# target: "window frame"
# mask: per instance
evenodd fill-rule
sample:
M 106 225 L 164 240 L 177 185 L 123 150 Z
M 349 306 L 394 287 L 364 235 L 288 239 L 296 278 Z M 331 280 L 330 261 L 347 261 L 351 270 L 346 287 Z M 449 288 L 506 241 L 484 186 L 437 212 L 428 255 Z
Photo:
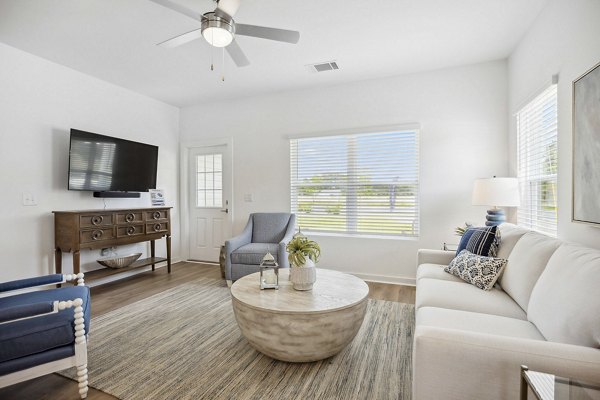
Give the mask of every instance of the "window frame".
M 540 91 L 519 108 L 515 114 L 516 132 L 516 139 L 517 177 L 519 182 L 521 205 L 517 211 L 517 225 L 527 228 L 552 237 L 557 237 L 558 233 L 558 149 L 558 91 L 557 84 L 553 83 Z M 547 182 L 553 183 L 554 191 L 554 211 L 551 220 L 538 217 L 545 206 L 542 191 L 539 187 Z M 541 122 L 534 129 L 528 128 L 527 132 L 522 132 L 522 125 L 538 117 L 543 118 L 546 104 L 551 104 L 554 111 L 551 125 L 555 128 L 549 133 L 543 130 L 547 128 Z M 554 164 L 549 167 L 555 171 L 549 174 L 543 170 L 545 161 L 549 157 L 555 157 Z M 531 190 L 531 186 L 536 186 L 536 190 Z M 534 148 L 532 142 L 538 142 Z M 530 173 L 537 169 L 538 173 Z M 527 221 L 522 221 L 523 216 Z M 528 108 L 535 108 L 529 111 Z M 527 122 L 522 122 L 523 118 Z M 525 156 L 521 153 L 525 151 Z
M 347 228 L 352 217 L 346 215 L 346 230 L 332 231 L 313 230 L 303 227 L 300 221 L 300 215 L 298 215 L 299 223 L 299 227 L 303 233 L 320 236 L 387 239 L 398 240 L 419 240 L 421 233 L 421 199 L 420 192 L 421 188 L 420 137 L 420 125 L 416 124 L 406 124 L 404 125 L 399 125 L 371 128 L 364 128 L 348 129 L 330 132 L 325 132 L 301 135 L 289 136 L 290 166 L 290 203 L 291 211 L 298 214 L 298 194 L 294 195 L 294 183 L 298 188 L 299 179 L 294 174 L 294 160 L 292 156 L 292 141 L 295 140 L 329 138 L 337 136 L 356 137 L 371 135 L 399 133 L 414 133 L 415 157 L 415 169 L 414 210 L 413 235 L 399 234 L 392 234 L 384 232 L 362 232 L 357 229 L 353 231 Z M 353 213 L 355 220 L 360 216 L 360 206 L 356 206 Z M 349 175 L 348 168 L 344 172 Z M 349 203 L 346 199 L 345 206 Z M 354 185 L 346 185 L 351 187 Z

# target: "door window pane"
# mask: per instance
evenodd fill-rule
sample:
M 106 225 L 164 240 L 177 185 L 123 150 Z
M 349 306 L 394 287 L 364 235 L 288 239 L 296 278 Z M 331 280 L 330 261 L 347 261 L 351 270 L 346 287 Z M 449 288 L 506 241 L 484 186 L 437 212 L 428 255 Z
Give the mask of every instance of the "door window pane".
M 217 208 L 223 207 L 222 180 L 222 154 L 208 154 L 206 155 L 198 155 L 196 159 L 197 170 L 196 185 L 197 198 L 196 207 Z

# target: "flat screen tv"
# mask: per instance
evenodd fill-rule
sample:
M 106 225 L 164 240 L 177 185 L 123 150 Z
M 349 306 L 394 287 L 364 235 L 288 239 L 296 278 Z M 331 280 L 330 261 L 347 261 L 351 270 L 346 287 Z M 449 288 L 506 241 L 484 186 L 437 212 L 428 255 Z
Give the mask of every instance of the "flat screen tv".
M 97 134 L 74 129 L 71 129 L 70 140 L 68 190 L 103 192 L 143 192 L 156 187 L 156 179 L 158 159 L 158 147 L 142 143 Z

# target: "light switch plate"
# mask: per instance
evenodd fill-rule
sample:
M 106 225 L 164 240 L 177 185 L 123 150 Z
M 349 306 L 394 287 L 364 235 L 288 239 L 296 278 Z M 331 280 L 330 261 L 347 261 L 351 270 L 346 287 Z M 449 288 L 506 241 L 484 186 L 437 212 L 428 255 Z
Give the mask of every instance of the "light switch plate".
M 251 202 L 253 201 L 253 197 L 252 194 L 244 194 L 244 201 L 247 202 Z
M 22 197 L 23 205 L 26 206 L 35 206 L 37 205 L 37 201 L 36 197 L 33 193 L 29 192 L 23 192 Z

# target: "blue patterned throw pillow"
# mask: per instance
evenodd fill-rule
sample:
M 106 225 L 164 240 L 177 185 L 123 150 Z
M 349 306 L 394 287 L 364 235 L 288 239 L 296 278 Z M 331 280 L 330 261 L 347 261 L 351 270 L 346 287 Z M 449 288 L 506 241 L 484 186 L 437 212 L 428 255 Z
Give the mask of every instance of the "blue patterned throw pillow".
M 458 256 L 464 249 L 474 254 L 489 257 L 495 257 L 497 254 L 498 248 L 500 244 L 500 230 L 495 226 L 488 227 L 471 227 L 464 233 L 459 244 L 456 254 Z
M 462 250 L 458 256 L 453 259 L 449 265 L 443 271 L 450 273 L 479 288 L 488 291 L 492 289 L 508 260 L 497 258 L 481 256 L 472 253 L 467 250 Z

